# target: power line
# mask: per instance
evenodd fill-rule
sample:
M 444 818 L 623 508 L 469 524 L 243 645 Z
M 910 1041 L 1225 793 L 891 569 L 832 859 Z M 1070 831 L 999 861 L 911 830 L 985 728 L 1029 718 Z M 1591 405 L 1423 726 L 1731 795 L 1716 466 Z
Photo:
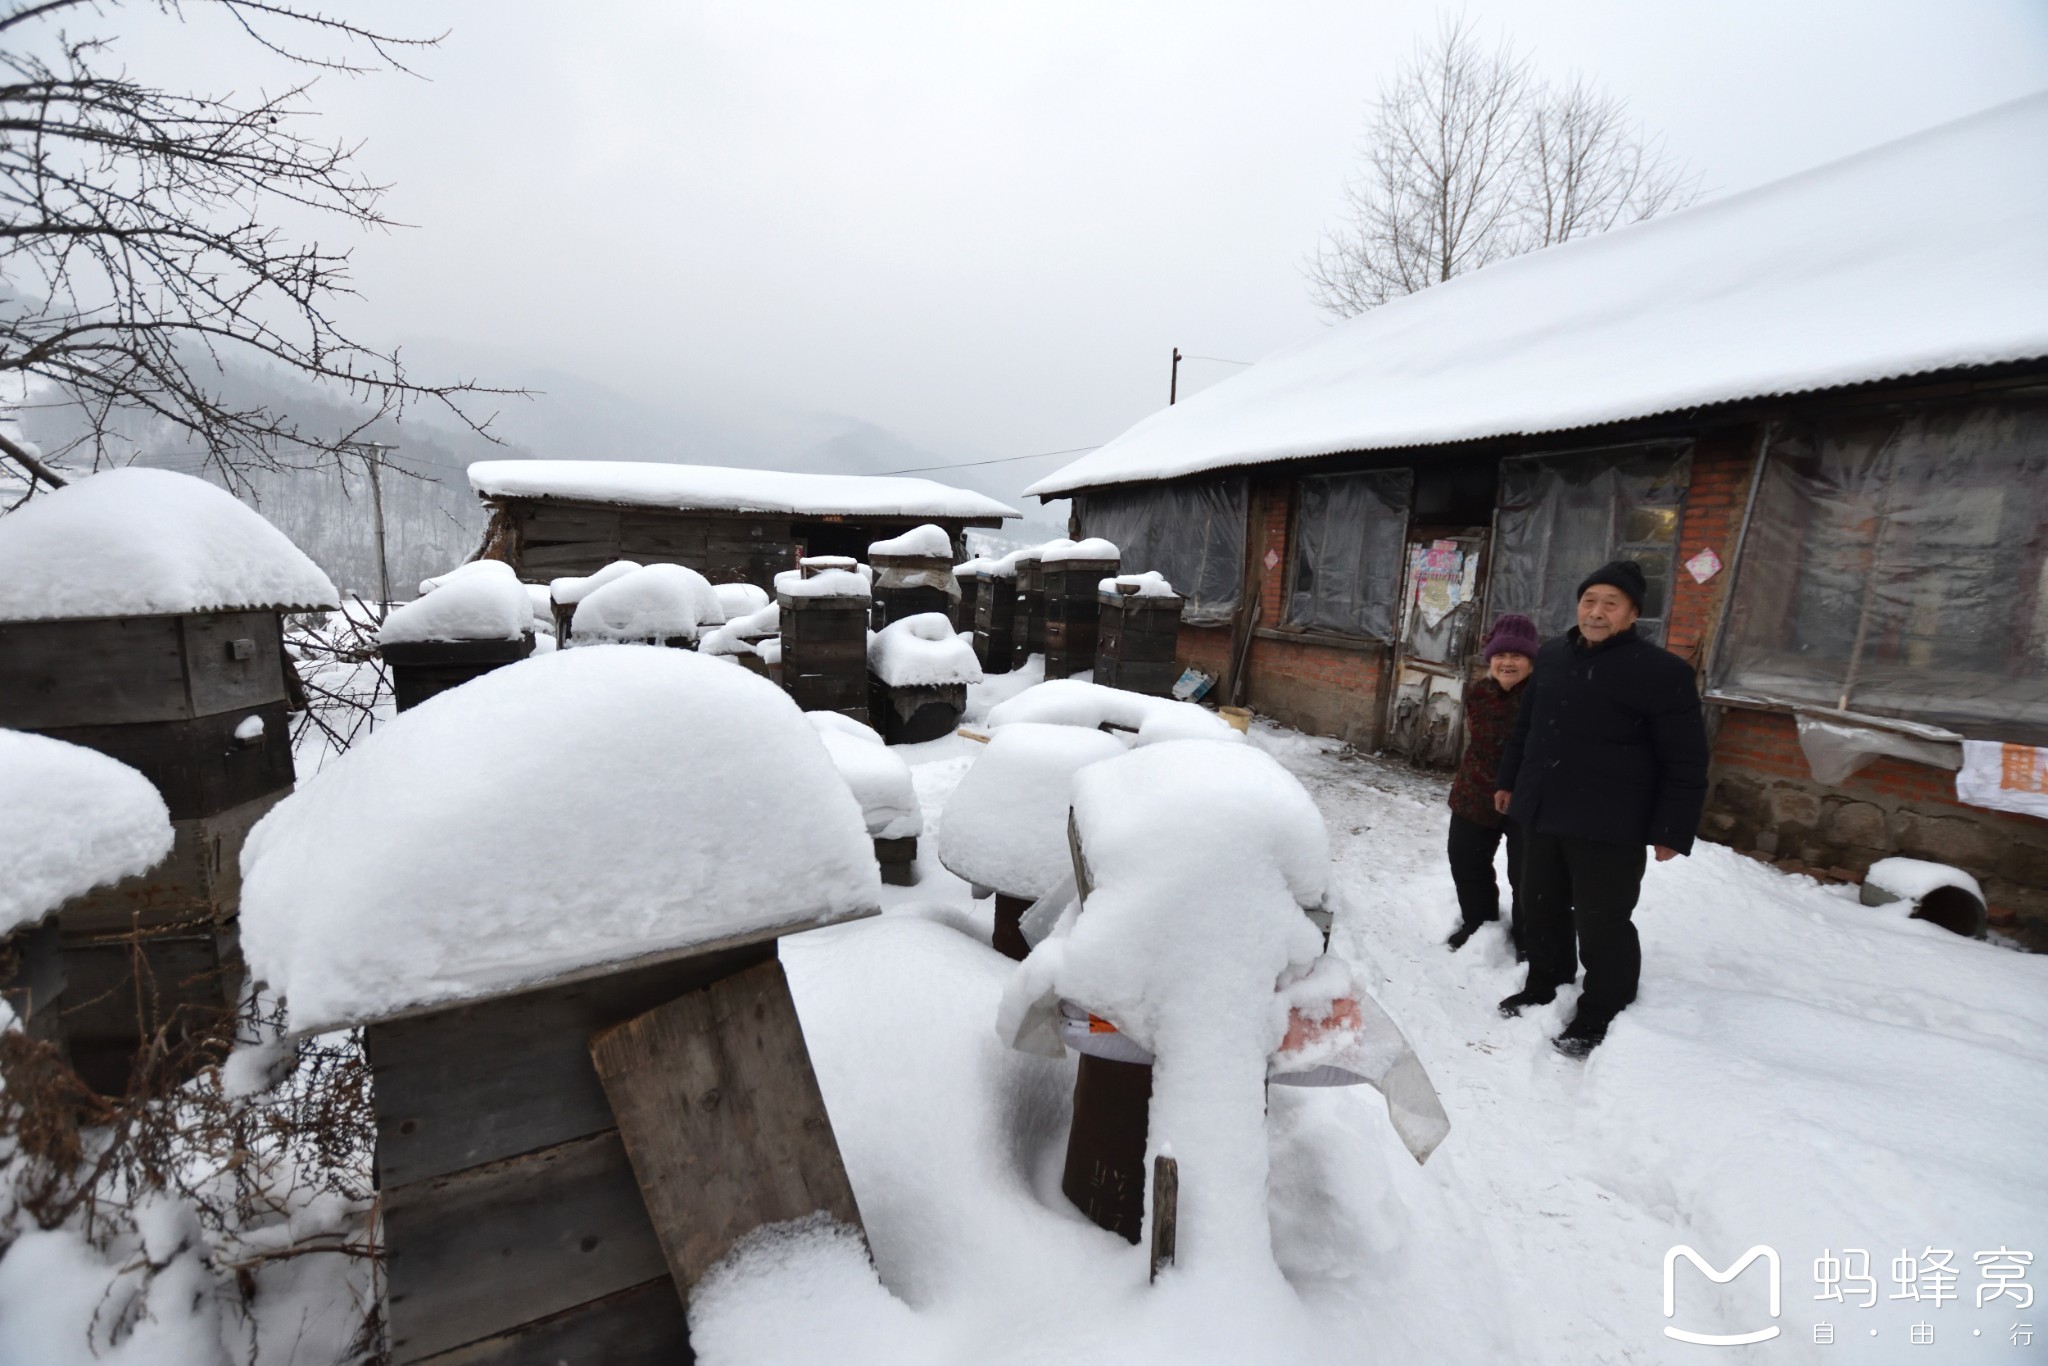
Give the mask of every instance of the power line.
M 1099 444 L 1074 448 L 991 459 L 895 470 L 883 472 L 885 476 L 974 467 L 1090 451 L 1099 448 Z
M 1189 360 L 1200 360 L 1242 366 L 1249 366 L 1256 363 L 1209 356 L 1195 355 L 1183 353 L 1182 359 Z

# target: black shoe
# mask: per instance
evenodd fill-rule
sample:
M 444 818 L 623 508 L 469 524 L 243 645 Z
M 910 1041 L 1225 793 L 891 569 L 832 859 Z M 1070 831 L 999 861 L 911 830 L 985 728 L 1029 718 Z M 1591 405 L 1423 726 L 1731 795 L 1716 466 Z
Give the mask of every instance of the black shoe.
M 1550 1004 L 1555 998 L 1555 988 L 1525 988 L 1500 1001 L 1498 1008 L 1503 1018 L 1513 1018 L 1519 1016 L 1523 1008 Z
M 1567 1027 L 1553 1042 L 1553 1046 L 1563 1055 L 1578 1060 L 1584 1060 L 1605 1039 L 1606 1027 L 1581 1028 L 1575 1023 Z
M 1448 937 L 1446 942 L 1450 950 L 1454 952 L 1462 948 L 1476 932 L 1480 926 L 1468 923 L 1462 925 Z

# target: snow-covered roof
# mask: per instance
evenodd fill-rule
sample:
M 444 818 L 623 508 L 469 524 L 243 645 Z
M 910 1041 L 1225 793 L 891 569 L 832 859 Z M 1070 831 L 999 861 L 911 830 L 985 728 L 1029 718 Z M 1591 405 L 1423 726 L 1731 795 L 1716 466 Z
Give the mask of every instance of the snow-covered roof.
M 2048 161 L 2048 94 L 2032 96 L 1759 188 L 1623 229 L 1501 262 L 1353 317 L 1137 424 L 1111 442 L 1031 485 L 1025 492 L 1045 499 L 1092 486 L 1184 476 L 1234 466 L 1572 429 L 1724 402 L 1794 394 L 1949 369 L 2048 358 L 2048 176 L 2025 170 Z
M 8 870 L 0 880 L 0 937 L 39 920 L 73 896 L 148 870 L 170 854 L 174 836 L 167 809 L 157 790 L 139 771 L 97 751 L 36 734 L 0 729 L 0 866 Z
M 399 715 L 299 787 L 254 829 L 243 851 L 242 942 L 252 974 L 285 995 L 293 1030 L 304 1032 L 512 990 L 735 937 L 865 914 L 879 904 L 879 877 L 863 815 L 811 725 L 782 690 L 748 671 L 683 650 L 598 645 L 543 655 L 497 670 Z M 362 850 L 362 856 L 336 860 L 335 849 Z
M 330 580 L 283 532 L 227 492 L 196 477 L 165 470 L 133 467 L 104 471 L 38 497 L 0 518 L 0 621 L 177 614 L 246 609 L 327 609 L 339 606 L 340 597 Z
M 557 460 L 493 460 L 469 465 L 471 487 L 485 497 L 560 498 L 641 506 L 815 516 L 842 515 L 965 519 L 1016 518 L 1019 511 L 984 495 L 920 478 L 818 474 L 651 462 Z

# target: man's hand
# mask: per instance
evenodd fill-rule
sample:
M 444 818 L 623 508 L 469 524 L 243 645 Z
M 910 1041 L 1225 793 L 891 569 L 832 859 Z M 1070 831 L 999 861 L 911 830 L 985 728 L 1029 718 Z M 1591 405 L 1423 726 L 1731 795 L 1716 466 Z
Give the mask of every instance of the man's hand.
M 1669 847 L 1661 845 L 1653 845 L 1655 860 L 1659 862 L 1667 861 L 1677 856 L 1677 851 Z
M 1493 796 L 1493 804 L 1497 814 L 1506 815 L 1509 809 L 1512 795 L 1511 791 L 1503 790 L 1497 790 Z

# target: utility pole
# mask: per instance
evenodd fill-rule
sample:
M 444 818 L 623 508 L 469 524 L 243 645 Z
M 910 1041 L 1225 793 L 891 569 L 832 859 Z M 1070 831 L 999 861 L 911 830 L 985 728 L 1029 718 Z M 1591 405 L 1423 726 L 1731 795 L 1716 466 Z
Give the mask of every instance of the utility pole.
M 1183 358 L 1177 347 L 1172 350 L 1172 367 L 1170 384 L 1169 405 L 1174 405 L 1177 400 L 1177 378 L 1178 366 Z
M 381 493 L 381 462 L 383 453 L 398 450 L 397 445 L 377 442 L 355 443 L 363 450 L 372 490 L 375 521 L 376 547 L 379 576 L 379 617 L 380 623 L 391 600 L 388 570 L 385 521 Z

